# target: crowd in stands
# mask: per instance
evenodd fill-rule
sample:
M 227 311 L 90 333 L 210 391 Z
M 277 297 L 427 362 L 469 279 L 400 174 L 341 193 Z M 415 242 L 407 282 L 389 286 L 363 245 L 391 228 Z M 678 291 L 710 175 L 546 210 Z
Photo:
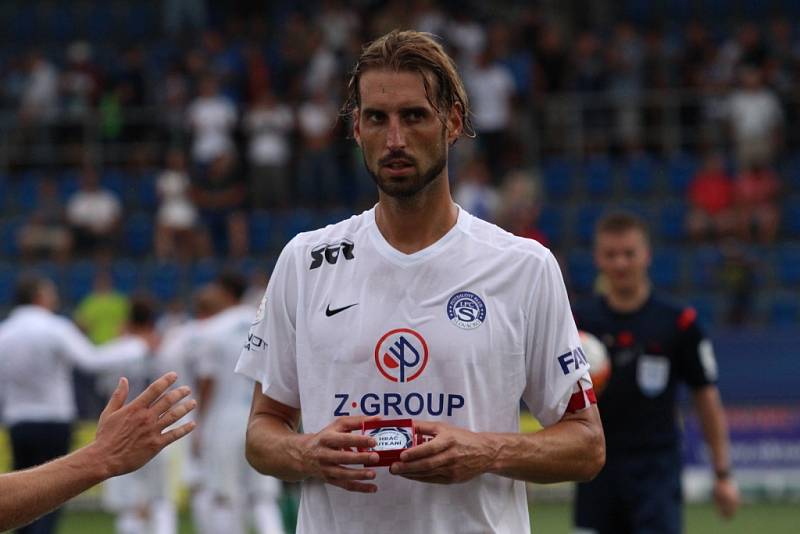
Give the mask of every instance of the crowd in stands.
M 687 18 L 675 24 L 637 19 L 636 11 L 554 16 L 537 3 L 510 3 L 503 9 L 433 0 L 370 2 L 346 1 L 237 3 L 225 8 L 198 0 L 178 0 L 127 5 L 122 15 L 100 1 L 69 9 L 35 1 L 34 19 L 55 30 L 42 36 L 35 27 L 13 28 L 2 40 L 16 43 L 0 55 L 0 103 L 11 112 L 4 115 L 5 153 L 4 191 L 28 191 L 31 202 L 5 202 L 14 215 L 14 239 L 23 258 L 65 262 L 71 258 L 141 257 L 184 264 L 202 258 L 270 257 L 294 231 L 334 220 L 339 214 L 370 206 L 376 194 L 340 108 L 350 67 L 364 42 L 395 27 L 421 29 L 438 35 L 456 59 L 470 95 L 476 138 L 457 142 L 450 168 L 457 201 L 474 214 L 552 246 L 564 261 L 574 291 L 589 289 L 585 248 L 592 223 L 606 206 L 619 205 L 640 211 L 653 221 L 657 246 L 666 245 L 677 267 L 664 276 L 678 289 L 708 291 L 695 274 L 695 256 L 718 244 L 714 278 L 744 308 L 731 322 L 748 321 L 754 289 L 763 278 L 784 297 L 798 275 L 759 274 L 759 261 L 744 260 L 758 248 L 800 239 L 798 193 L 800 136 L 788 126 L 800 113 L 800 34 L 789 14 L 767 15 L 760 19 Z M 51 26 L 48 17 L 67 17 L 72 25 Z

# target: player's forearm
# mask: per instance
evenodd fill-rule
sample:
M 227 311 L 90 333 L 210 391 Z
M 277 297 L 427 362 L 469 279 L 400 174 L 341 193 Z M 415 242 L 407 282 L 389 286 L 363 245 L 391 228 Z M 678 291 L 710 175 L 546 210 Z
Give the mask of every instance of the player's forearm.
M 0 531 L 5 531 L 28 523 L 56 508 L 68 500 L 104 480 L 107 476 L 107 469 L 92 444 L 69 455 L 31 469 L 0 475 Z
M 508 477 L 538 483 L 552 483 L 566 481 L 585 481 L 594 478 L 605 463 L 605 441 L 601 426 L 581 420 L 564 420 L 550 427 L 531 434 L 488 434 L 491 446 L 496 452 L 496 458 L 489 472 Z
M 287 481 L 300 481 L 310 476 L 303 461 L 302 449 L 309 436 L 299 433 L 285 421 L 275 416 L 265 414 L 252 417 L 248 426 L 246 444 L 246 457 L 251 466 L 262 474 L 269 475 Z
M 727 473 L 730 469 L 729 444 L 727 425 L 723 408 L 718 389 L 714 386 L 707 386 L 694 393 L 694 400 L 705 438 L 710 450 L 713 469 L 718 473 Z

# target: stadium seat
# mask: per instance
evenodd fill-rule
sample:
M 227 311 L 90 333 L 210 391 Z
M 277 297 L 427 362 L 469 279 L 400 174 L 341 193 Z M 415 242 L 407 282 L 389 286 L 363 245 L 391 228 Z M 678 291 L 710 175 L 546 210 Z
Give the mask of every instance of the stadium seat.
M 701 327 L 706 328 L 717 326 L 723 318 L 723 303 L 717 296 L 707 293 L 698 293 L 689 296 L 688 301 L 691 306 L 697 311 L 698 320 Z
M 592 241 L 596 224 L 604 210 L 604 207 L 592 204 L 580 206 L 579 208 L 577 218 L 577 236 L 580 241 L 585 244 L 589 243 Z
M 780 284 L 785 288 L 797 288 L 800 284 L 800 247 L 794 246 L 782 246 L 776 252 L 776 273 Z
M 563 211 L 555 206 L 545 205 L 542 209 L 537 222 L 538 229 L 547 237 L 550 247 L 556 247 L 560 246 L 564 237 L 564 222 Z
M 315 228 L 315 218 L 312 210 L 302 209 L 296 209 L 280 217 L 280 222 L 279 226 L 282 234 L 282 241 L 280 245 L 281 247 L 299 233 L 311 230 Z
M 588 159 L 585 163 L 582 170 L 582 179 L 585 180 L 587 191 L 592 198 L 601 197 L 606 197 L 611 194 L 613 186 L 613 170 L 611 162 L 609 158 L 604 156 L 595 156 Z
M 135 192 L 136 196 L 130 200 L 139 208 L 146 210 L 154 210 L 158 205 L 158 197 L 156 187 L 156 181 L 157 177 L 154 172 L 147 171 L 132 179 L 135 181 Z
M 64 276 L 64 283 L 63 288 L 64 296 L 69 302 L 76 303 L 91 292 L 97 271 L 95 264 L 90 261 L 76 261 L 69 265 Z
M 124 226 L 124 240 L 126 248 L 126 255 L 141 256 L 148 254 L 152 249 L 153 244 L 154 226 L 152 219 L 147 213 L 138 213 L 127 217 Z
M 792 239 L 800 239 L 800 196 L 792 196 L 784 203 L 782 216 L 783 234 L 786 237 Z
M 37 205 L 38 195 L 38 190 L 41 177 L 38 173 L 32 171 L 24 173 L 17 178 L 15 186 L 15 199 L 13 204 L 17 209 L 21 209 L 25 212 L 29 212 L 35 209 Z
M 60 198 L 66 203 L 73 194 L 79 190 L 79 172 L 75 169 L 71 169 L 63 172 L 58 176 L 58 189 Z
M 718 276 L 722 263 L 722 255 L 718 248 L 714 246 L 703 246 L 697 248 L 690 253 L 690 280 L 693 287 L 697 290 L 706 290 L 715 287 L 719 284 Z
M 543 183 L 548 200 L 561 200 L 565 199 L 571 194 L 573 190 L 574 170 L 571 164 L 565 160 L 557 158 L 550 158 L 544 162 L 542 169 Z
M 196 288 L 211 282 L 216 277 L 220 270 L 220 264 L 215 260 L 210 258 L 206 258 L 193 263 L 189 269 L 189 278 L 192 288 Z
M 787 293 L 776 294 L 771 300 L 769 310 L 769 323 L 778 326 L 797 326 L 800 313 L 800 294 L 796 292 L 792 293 Z
M 568 258 L 568 279 L 573 290 L 578 293 L 588 293 L 592 291 L 596 277 L 596 273 L 591 252 L 587 250 L 581 250 L 577 249 L 570 252 Z
M 635 196 L 649 195 L 654 191 L 656 183 L 656 175 L 654 162 L 649 156 L 642 155 L 631 158 L 625 165 L 624 178 L 626 193 Z
M 18 238 L 18 234 L 24 223 L 23 217 L 12 217 L 3 219 L 0 223 L 0 240 L 3 240 L 0 244 L 3 256 L 8 257 L 15 257 L 19 255 Z
M 130 293 L 139 288 L 140 284 L 140 265 L 130 260 L 121 259 L 114 262 L 111 267 L 111 271 L 114 287 L 118 290 L 124 293 Z
M 680 249 L 668 247 L 654 249 L 650 271 L 650 275 L 655 287 L 664 290 L 674 291 L 679 288 L 681 281 L 681 258 Z
M 14 297 L 14 290 L 18 271 L 11 263 L 2 263 L 0 266 L 0 304 L 11 304 Z
M 681 201 L 673 201 L 662 204 L 658 217 L 656 230 L 659 237 L 667 241 L 674 242 L 679 242 L 685 238 L 685 225 L 687 210 L 686 202 Z
M 144 268 L 146 279 L 146 288 L 162 301 L 166 302 L 171 300 L 177 296 L 182 289 L 181 284 L 182 275 L 181 270 L 178 265 L 170 262 L 159 262 L 157 263 L 149 264 Z
M 118 169 L 112 168 L 108 168 L 103 171 L 102 179 L 101 179 L 103 187 L 113 192 L 121 202 L 126 202 L 128 190 L 134 190 L 129 176 L 125 173 Z
M 697 168 L 697 163 L 693 157 L 684 153 L 679 153 L 670 158 L 667 164 L 667 176 L 669 185 L 673 194 L 683 197 L 684 196 Z
M 263 211 L 255 211 L 250 214 L 249 221 L 249 242 L 251 252 L 255 254 L 262 254 L 268 251 L 273 247 L 274 239 L 273 235 L 274 231 L 274 221 L 272 216 L 269 212 Z

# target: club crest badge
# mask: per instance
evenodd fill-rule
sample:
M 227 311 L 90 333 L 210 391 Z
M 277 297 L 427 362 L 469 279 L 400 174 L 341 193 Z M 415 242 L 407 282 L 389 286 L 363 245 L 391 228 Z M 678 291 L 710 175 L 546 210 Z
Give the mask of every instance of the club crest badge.
M 447 315 L 451 323 L 462 329 L 469 330 L 479 327 L 484 321 L 486 317 L 486 307 L 482 299 L 477 295 L 468 291 L 464 291 L 454 294 L 449 300 L 447 306 Z

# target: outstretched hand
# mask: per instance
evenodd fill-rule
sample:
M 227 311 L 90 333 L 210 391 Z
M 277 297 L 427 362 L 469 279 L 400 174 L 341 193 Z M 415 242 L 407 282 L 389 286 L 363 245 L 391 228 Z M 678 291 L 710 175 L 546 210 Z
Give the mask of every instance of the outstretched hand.
M 126 405 L 129 388 L 127 378 L 121 378 L 107 405 L 100 416 L 95 441 L 91 446 L 99 450 L 99 456 L 106 465 L 108 476 L 116 476 L 139 469 L 165 447 L 193 430 L 195 426 L 194 421 L 184 424 L 168 432 L 163 431 L 196 407 L 196 401 L 192 400 L 177 404 L 191 393 L 189 386 L 182 386 L 165 393 L 177 378 L 176 373 L 171 372 L 164 375 L 151 384 L 143 393 Z
M 377 452 L 359 452 L 352 450 L 357 448 L 366 449 L 376 445 L 375 438 L 350 432 L 360 429 L 364 420 L 375 419 L 371 417 L 355 416 L 340 417 L 316 434 L 311 434 L 303 452 L 303 462 L 311 476 L 319 478 L 328 483 L 352 492 L 373 493 L 377 490 L 377 485 L 360 481 L 374 479 L 376 475 L 373 469 L 348 467 L 350 465 L 367 466 L 378 462 L 379 458 Z
M 435 436 L 432 440 L 401 452 L 400 461 L 390 465 L 390 473 L 421 482 L 448 484 L 465 482 L 488 471 L 493 464 L 496 454 L 491 441 L 486 434 L 482 434 L 439 422 L 415 421 L 416 429 L 423 434 Z

